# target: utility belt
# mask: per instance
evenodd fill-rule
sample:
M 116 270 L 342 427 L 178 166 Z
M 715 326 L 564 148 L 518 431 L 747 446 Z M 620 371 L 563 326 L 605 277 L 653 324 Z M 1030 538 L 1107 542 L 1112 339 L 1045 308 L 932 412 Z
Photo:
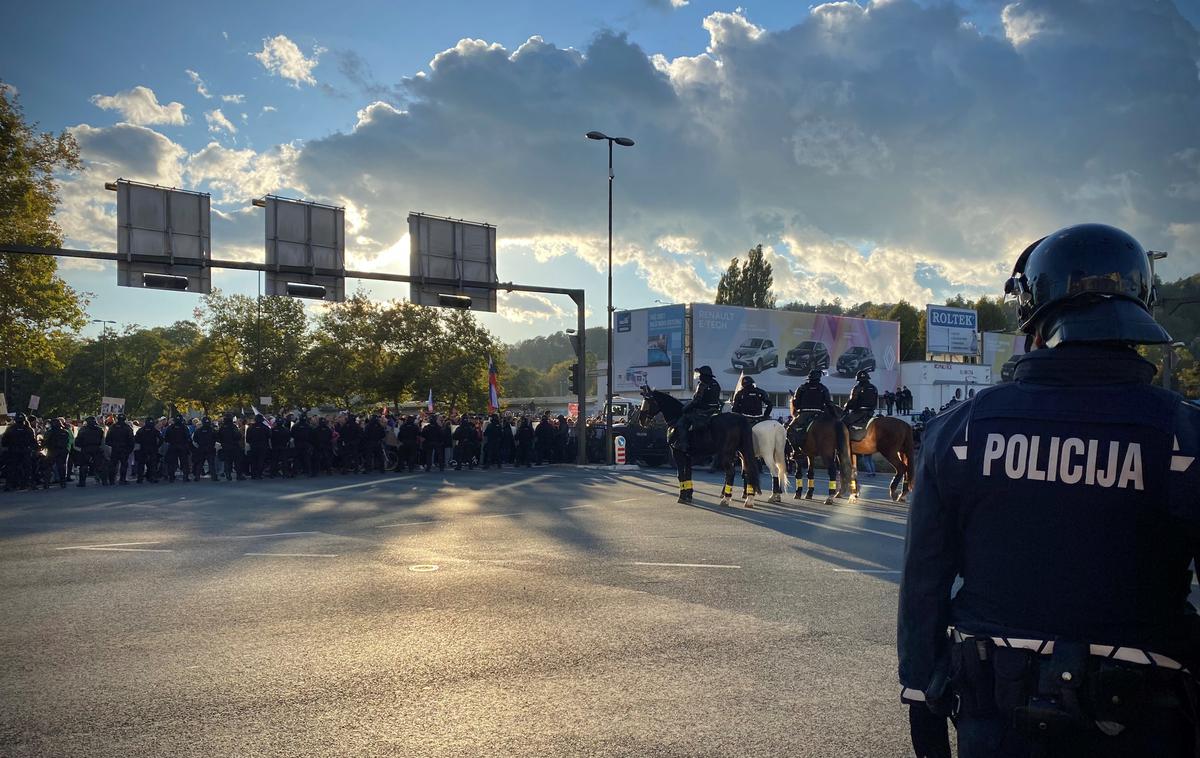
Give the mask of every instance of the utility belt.
M 1032 738 L 1056 738 L 1099 732 L 1111 736 L 1146 723 L 1166 710 L 1182 714 L 1195 725 L 1197 712 L 1197 685 L 1187 668 L 1172 658 L 1140 649 L 1074 642 L 974 636 L 951 630 L 950 687 L 954 694 L 953 715 L 984 718 L 995 717 L 1011 718 L 1016 730 Z

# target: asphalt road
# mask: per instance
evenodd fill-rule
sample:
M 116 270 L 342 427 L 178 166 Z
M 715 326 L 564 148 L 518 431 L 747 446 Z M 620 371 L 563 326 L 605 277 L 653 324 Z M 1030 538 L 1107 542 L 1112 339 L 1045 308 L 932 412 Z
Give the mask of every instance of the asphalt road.
M 907 756 L 907 726 L 895 679 L 894 620 L 906 509 L 886 500 L 884 475 L 866 481 L 865 498 L 855 505 L 786 500 L 783 506 L 719 509 L 717 478 L 700 474 L 695 506 L 678 505 L 673 472 L 548 467 L 519 470 L 75 489 L 0 496 L 0 756 Z

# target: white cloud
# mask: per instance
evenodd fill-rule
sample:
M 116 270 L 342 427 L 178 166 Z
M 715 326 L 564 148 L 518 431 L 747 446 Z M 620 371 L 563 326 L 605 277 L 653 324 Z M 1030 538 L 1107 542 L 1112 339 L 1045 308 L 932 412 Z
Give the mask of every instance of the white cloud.
M 268 72 L 291 81 L 293 86 L 298 87 L 302 84 L 315 85 L 317 82 L 311 71 L 318 65 L 318 58 L 325 49 L 315 45 L 311 59 L 305 56 L 294 42 L 284 35 L 278 35 L 272 38 L 263 40 L 263 47 L 261 51 L 252 54 Z
M 541 322 L 558 322 L 574 316 L 574 310 L 570 313 L 549 297 L 534 293 L 510 292 L 499 292 L 498 297 L 498 314 L 509 321 L 518 324 L 533 324 Z
M 237 133 L 237 129 L 222 112 L 220 108 L 205 113 L 205 119 L 208 124 L 208 130 L 213 133 L 219 133 L 223 131 L 233 134 Z
M 16 86 L 9 83 L 0 81 L 0 94 L 3 94 L 11 98 L 19 95 L 19 90 Z
M 132 124 L 143 125 L 165 124 L 170 125 L 184 125 L 187 119 L 184 113 L 184 106 L 178 102 L 160 104 L 154 92 L 150 88 L 138 85 L 129 90 L 118 92 L 112 95 L 93 95 L 89 101 L 101 109 L 118 111 L 124 120 Z
M 245 99 L 245 94 L 231 94 L 229 95 L 222 95 L 221 100 L 228 103 L 239 104 L 243 103 Z
M 277 107 L 270 105 L 266 105 L 261 108 L 261 113 L 265 114 L 266 113 L 275 112 L 278 110 Z
M 186 160 L 186 178 L 191 186 L 208 189 L 220 203 L 246 203 L 250 198 L 280 192 L 291 185 L 291 172 L 297 153 L 297 147 L 286 144 L 259 154 L 252 150 L 227 148 L 213 141 Z
M 211 99 L 212 97 L 204 81 L 196 71 L 190 69 L 186 69 L 185 72 L 196 87 L 197 92 L 206 99 Z

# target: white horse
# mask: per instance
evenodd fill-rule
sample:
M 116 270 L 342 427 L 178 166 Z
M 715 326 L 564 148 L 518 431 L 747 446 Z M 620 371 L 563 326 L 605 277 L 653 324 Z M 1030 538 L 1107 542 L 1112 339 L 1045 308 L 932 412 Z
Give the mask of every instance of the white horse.
M 768 499 L 769 503 L 781 503 L 781 495 L 788 487 L 788 471 L 785 453 L 786 441 L 786 428 L 775 419 L 768 419 L 754 425 L 752 429 L 756 456 L 763 459 L 772 470 L 773 495 Z

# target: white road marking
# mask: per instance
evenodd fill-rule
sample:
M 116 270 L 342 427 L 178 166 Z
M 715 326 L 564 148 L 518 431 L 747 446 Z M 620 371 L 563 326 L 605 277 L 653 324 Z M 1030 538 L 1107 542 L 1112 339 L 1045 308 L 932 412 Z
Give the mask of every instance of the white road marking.
M 337 554 L 318 554 L 296 553 L 275 553 L 253 552 L 248 552 L 243 555 L 250 556 L 288 557 L 308 557 L 331 558 L 339 557 Z
M 318 534 L 321 532 L 311 531 L 297 531 L 295 532 L 290 532 L 254 535 L 239 535 L 231 536 L 228 538 L 237 539 L 249 539 L 301 535 L 314 534 Z
M 641 499 L 639 498 L 626 498 L 628 499 L 624 499 L 613 501 L 615 503 L 622 503 L 635 501 Z
M 626 565 L 647 566 L 670 567 L 705 568 L 738 569 L 743 568 L 739 565 L 709 564 L 687 563 L 672 563 L 650 562 L 634 562 Z
M 409 567 L 409 570 L 413 572 L 423 573 L 437 571 L 440 566 L 433 564 L 417 564 Z
M 98 549 L 130 546 L 139 545 L 146 545 L 161 544 L 161 541 L 144 541 L 140 542 L 108 543 L 97 545 L 73 546 L 56 548 L 56 550 Z
M 482 492 L 490 493 L 524 486 L 540 481 L 552 478 L 561 478 L 561 475 L 555 474 L 542 474 L 506 484 L 488 488 Z
M 836 573 L 852 573 L 875 574 L 895 574 L 902 573 L 898 570 L 866 569 L 856 569 L 836 568 L 832 570 Z
M 514 512 L 512 513 L 508 513 L 494 514 L 479 516 L 479 518 L 488 519 L 492 518 L 509 517 L 518 515 L 522 515 L 526 512 Z
M 425 520 L 419 521 L 403 522 L 391 524 L 378 525 L 373 528 L 379 529 L 414 526 L 427 524 L 440 523 L 440 520 Z
M 595 504 L 579 504 L 581 505 L 568 506 L 560 508 L 559 510 L 569 510 L 583 508 L 595 507 Z M 623 502 L 621 501 L 615 501 L 618 502 Z
M 153 552 L 160 553 L 175 552 L 169 549 L 126 548 L 116 547 L 84 547 L 75 549 L 87 551 L 108 551 L 131 552 Z
M 291 500 L 298 499 L 351 489 L 366 487 L 378 484 L 400 481 L 415 478 L 420 475 L 414 474 L 408 474 L 408 475 L 379 478 L 361 482 L 318 490 L 293 493 L 279 496 L 279 500 Z

